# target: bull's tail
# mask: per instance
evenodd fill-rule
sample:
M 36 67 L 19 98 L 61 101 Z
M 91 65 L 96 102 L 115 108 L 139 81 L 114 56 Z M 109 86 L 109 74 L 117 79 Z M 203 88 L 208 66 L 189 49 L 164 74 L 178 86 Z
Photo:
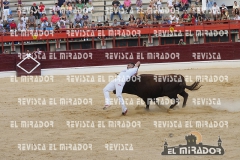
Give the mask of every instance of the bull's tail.
M 191 86 L 187 86 L 187 84 L 185 88 L 187 88 L 187 89 L 192 91 L 193 90 L 197 90 L 203 85 L 199 85 L 200 83 L 200 81 L 198 81 L 194 82 Z

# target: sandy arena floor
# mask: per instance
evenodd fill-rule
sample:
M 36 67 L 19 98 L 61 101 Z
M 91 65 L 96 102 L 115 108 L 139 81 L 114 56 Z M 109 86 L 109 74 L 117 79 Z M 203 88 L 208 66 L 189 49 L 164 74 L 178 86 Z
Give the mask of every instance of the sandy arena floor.
M 203 87 L 196 91 L 190 91 L 186 90 L 189 94 L 189 99 L 185 108 L 177 107 L 177 109 L 168 113 L 166 108 L 170 105 L 164 105 L 160 107 L 153 105 L 150 106 L 150 111 L 145 111 L 145 105 L 137 105 L 137 96 L 123 94 L 124 98 L 129 98 L 128 106 L 128 112 L 126 116 L 122 116 L 120 105 L 115 104 L 108 110 L 102 110 L 104 103 L 104 99 L 102 91 L 107 82 L 97 82 L 97 75 L 93 75 L 95 79 L 95 83 L 68 82 L 66 76 L 54 76 L 54 82 L 35 83 L 31 82 L 26 83 L 20 82 L 20 77 L 17 82 L 10 82 L 10 78 L 4 78 L 0 79 L 1 96 L 0 107 L 0 154 L 1 160 L 29 159 L 56 160 L 98 159 L 102 160 L 123 159 L 137 160 L 174 159 L 225 159 L 238 160 L 240 156 L 240 140 L 239 136 L 240 130 L 240 84 L 240 68 L 235 69 L 219 69 L 197 70 L 157 71 L 148 73 L 160 74 L 177 73 L 175 74 L 190 75 L 194 81 L 196 75 L 228 75 L 228 82 L 202 82 Z M 210 155 L 208 156 L 165 156 L 161 155 L 165 138 L 170 146 L 177 146 L 180 144 L 186 144 L 185 136 L 192 131 L 198 131 L 202 136 L 202 144 L 217 146 L 218 136 L 222 138 L 222 145 L 225 151 L 225 155 L 217 156 Z M 54 121 L 53 127 L 43 128 L 21 128 L 21 121 Z M 85 105 L 60 105 L 59 98 L 71 98 L 92 99 L 92 105 L 90 101 Z M 213 128 L 204 127 L 200 128 L 196 128 L 196 121 L 221 121 L 228 122 L 228 126 Z M 41 98 L 46 100 L 47 105 L 20 105 L 18 98 Z M 221 105 L 214 106 L 206 104 L 194 105 L 193 98 L 220 98 Z M 92 144 L 84 146 L 92 147 L 92 149 L 75 151 L 69 150 L 60 150 L 59 144 Z M 131 122 L 140 124 L 140 127 L 120 128 L 121 127 L 112 128 L 107 124 L 111 121 Z M 90 121 L 94 123 L 94 128 L 81 127 L 69 128 L 66 121 Z M 175 121 L 182 124 L 182 128 L 166 127 L 156 128 L 153 121 Z M 18 150 L 24 146 L 19 144 L 41 144 L 46 146 L 46 150 Z M 125 149 L 130 149 L 131 144 L 133 149 L 129 151 L 125 150 L 107 150 L 106 145 L 107 144 L 126 144 L 130 145 Z M 55 98 L 56 105 L 49 105 L 49 98 Z M 191 121 L 193 128 L 186 128 L 185 121 Z M 16 121 L 18 128 L 11 128 L 11 121 Z M 103 121 L 106 128 L 100 128 L 97 121 Z M 49 144 L 55 144 L 57 150 L 49 150 Z M 115 75 L 113 74 L 102 74 L 102 76 Z M 194 82 L 187 82 L 188 86 Z M 111 94 L 111 97 L 115 99 L 115 95 Z M 181 97 L 180 107 L 183 102 Z M 143 73 L 140 68 L 139 74 Z

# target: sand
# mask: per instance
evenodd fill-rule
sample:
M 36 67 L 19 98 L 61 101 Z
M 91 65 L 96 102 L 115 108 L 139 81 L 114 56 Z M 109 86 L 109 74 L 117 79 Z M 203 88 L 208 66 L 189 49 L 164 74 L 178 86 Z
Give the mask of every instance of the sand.
M 240 68 L 234 69 L 217 69 L 195 70 L 156 71 L 147 73 L 162 74 L 174 73 L 191 76 L 194 82 L 196 75 L 224 75 L 228 76 L 228 81 L 220 82 L 202 82 L 202 87 L 197 91 L 187 91 L 189 96 L 186 108 L 180 108 L 183 101 L 180 97 L 180 105 L 174 110 L 169 113 L 167 111 L 168 105 L 159 106 L 152 104 L 149 111 L 145 111 L 145 105 L 141 104 L 137 104 L 137 97 L 133 95 L 123 94 L 124 98 L 128 98 L 128 112 L 126 116 L 121 116 L 121 109 L 119 104 L 114 104 L 107 110 L 102 110 L 104 103 L 104 99 L 102 91 L 107 82 L 96 82 L 99 74 L 89 75 L 94 77 L 95 82 L 84 83 L 82 82 L 68 82 L 67 76 L 54 76 L 54 82 L 33 83 L 33 82 L 24 83 L 18 78 L 18 82 L 10 82 L 10 78 L 4 78 L 0 79 L 1 94 L 0 114 L 0 151 L 1 159 L 7 160 L 16 159 L 42 159 L 57 160 L 93 159 L 99 159 L 103 160 L 112 159 L 150 160 L 159 159 L 228 159 L 237 160 L 240 156 L 239 150 L 240 146 L 239 136 L 240 130 L 240 123 L 239 119 L 240 115 L 240 84 Z M 165 138 L 170 146 L 177 146 L 180 144 L 186 144 L 185 136 L 192 131 L 196 131 L 202 134 L 202 144 L 217 146 L 218 135 L 222 141 L 222 145 L 225 151 L 224 155 L 217 156 L 211 155 L 206 156 L 198 155 L 165 156 L 161 155 Z M 53 121 L 53 127 L 43 128 L 22 128 L 20 123 L 24 121 L 49 121 Z M 24 98 L 39 98 L 46 100 L 46 105 L 20 105 L 19 100 Z M 214 121 L 228 123 L 222 127 L 211 128 L 207 127 L 196 128 L 196 121 L 205 121 L 210 122 Z M 77 105 L 60 105 L 59 98 L 78 98 L 82 100 L 85 98 L 85 104 Z M 215 98 L 222 104 L 216 105 L 202 104 L 196 105 L 192 102 L 194 98 Z M 81 144 L 88 148 L 76 151 L 70 150 L 60 150 L 60 144 Z M 155 128 L 154 121 L 168 122 L 176 121 L 178 125 L 181 123 L 183 127 L 170 127 L 164 126 Z M 139 126 L 123 127 L 111 127 L 107 124 L 111 121 L 130 122 Z M 77 127 L 72 122 L 73 129 L 67 125 L 68 121 L 90 121 L 93 127 Z M 41 144 L 46 146 L 46 150 L 23 150 L 23 144 Z M 119 148 L 106 148 L 106 144 L 124 144 L 124 150 L 119 150 Z M 49 105 L 49 98 L 55 98 L 56 105 Z M 49 144 L 55 144 L 57 150 L 49 150 Z M 18 128 L 11 127 L 11 121 L 16 121 Z M 192 126 L 188 128 L 185 125 L 185 121 L 191 122 Z M 98 126 L 99 122 L 104 123 L 105 128 Z M 106 77 L 115 73 L 99 75 Z M 112 92 L 110 97 L 115 98 Z M 192 82 L 187 82 L 189 86 Z M 139 74 L 143 73 L 140 69 Z

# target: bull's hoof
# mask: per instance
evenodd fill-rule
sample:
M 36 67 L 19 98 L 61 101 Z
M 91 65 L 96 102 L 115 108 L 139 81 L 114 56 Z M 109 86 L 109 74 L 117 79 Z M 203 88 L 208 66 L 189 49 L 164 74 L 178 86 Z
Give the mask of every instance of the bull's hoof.
M 172 109 L 168 109 L 167 112 L 169 113 L 174 110 Z
M 145 108 L 145 110 L 149 111 L 149 108 Z

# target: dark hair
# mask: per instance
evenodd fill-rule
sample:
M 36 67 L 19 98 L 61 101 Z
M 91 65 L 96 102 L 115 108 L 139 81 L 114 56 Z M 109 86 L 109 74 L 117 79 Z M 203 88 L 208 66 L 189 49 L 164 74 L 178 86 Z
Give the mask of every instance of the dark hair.
M 135 64 L 131 62 L 131 63 L 128 64 L 133 64 L 131 65 L 135 66 Z

